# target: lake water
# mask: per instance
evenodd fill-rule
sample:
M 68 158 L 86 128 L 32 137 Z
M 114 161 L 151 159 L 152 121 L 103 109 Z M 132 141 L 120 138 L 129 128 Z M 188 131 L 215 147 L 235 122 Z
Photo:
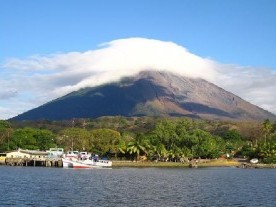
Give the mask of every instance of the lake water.
M 200 168 L 196 169 L 180 168 L 117 168 L 109 170 L 82 170 L 57 168 L 29 167 L 14 167 L 0 166 L 1 183 L 0 190 L 0 206 L 90 206 L 180 206 L 261 206 L 276 206 L 276 169 L 249 169 L 227 168 Z

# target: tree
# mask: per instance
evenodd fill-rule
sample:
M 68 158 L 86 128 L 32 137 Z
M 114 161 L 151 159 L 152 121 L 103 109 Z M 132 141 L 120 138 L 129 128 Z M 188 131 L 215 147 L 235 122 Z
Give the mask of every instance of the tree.
M 128 143 L 127 147 L 127 151 L 131 154 L 134 154 L 136 159 L 136 161 L 137 161 L 140 155 L 143 154 L 143 155 L 147 154 L 147 149 L 149 149 L 149 144 L 148 140 L 144 139 L 145 138 L 141 135 L 138 135 L 136 139 Z
M 194 145 L 192 148 L 192 150 L 195 156 L 203 158 L 216 158 L 220 156 L 220 150 L 216 140 L 211 134 L 205 131 L 198 129 L 194 131 L 194 137 L 195 135 L 198 139 L 198 144 Z
M 79 128 L 73 127 L 75 128 L 68 128 L 60 132 L 61 135 L 59 136 L 57 140 L 57 144 L 65 148 L 65 150 L 77 150 L 82 151 L 86 150 L 90 148 L 89 143 L 90 134 L 89 133 L 86 129 Z
M 43 150 L 47 150 L 52 147 L 54 147 L 56 146 L 55 141 L 55 136 L 51 131 L 47 130 L 37 130 L 35 134 L 34 133 L 35 140 L 36 138 L 36 143 L 38 147 L 38 149 Z
M 108 129 L 97 129 L 91 131 L 91 136 L 90 143 L 92 146 L 91 150 L 102 154 L 107 154 L 114 153 L 116 157 L 117 155 L 120 151 L 120 144 L 121 136 L 119 132 L 114 130 Z
M 11 124 L 9 122 L 2 120 L 0 120 L 0 151 L 5 151 L 10 150 L 10 139 L 12 135 L 13 131 L 12 127 L 11 129 Z
M 35 136 L 36 134 L 36 130 L 32 128 L 26 127 L 24 128 L 15 130 L 12 136 L 11 141 L 11 149 L 21 148 L 23 149 L 36 150 L 39 148 L 37 144 Z
M 224 136 L 223 138 L 227 140 L 233 140 L 238 141 L 236 140 L 241 140 L 241 136 L 239 132 L 235 129 L 230 129 L 232 130 L 228 130 Z
M 223 137 L 226 143 L 225 149 L 226 147 L 226 152 L 231 154 L 233 155 L 237 153 L 246 142 L 243 140 L 241 134 L 235 129 L 230 129 L 232 130 L 228 130 Z
M 266 144 L 267 138 L 271 133 L 272 128 L 272 124 L 269 119 L 265 119 L 267 120 L 264 120 L 263 125 L 263 130 L 265 141 Z
M 259 145 L 257 151 L 258 149 L 258 157 L 262 159 L 264 163 L 276 163 L 276 142 L 270 140 L 270 141 L 264 143 Z
M 172 150 L 170 149 L 174 146 L 172 145 L 177 145 L 179 141 L 179 137 L 177 133 L 177 126 L 175 122 L 171 120 L 163 120 L 157 124 L 155 129 L 153 133 L 156 138 L 154 138 L 158 140 L 164 145 L 167 150 Z
M 193 156 L 191 149 L 192 148 L 188 148 L 185 146 L 183 147 L 182 147 L 180 156 L 183 158 L 192 158 Z
M 250 140 L 252 143 L 253 146 L 254 144 L 257 148 L 258 143 L 261 139 L 263 135 L 262 124 L 254 122 L 239 122 L 239 131 L 241 135 L 244 139 L 245 140 Z
M 159 142 L 160 143 L 155 144 L 157 145 L 152 145 L 150 149 L 149 153 L 152 158 L 155 157 L 155 159 L 160 160 L 165 160 L 163 159 L 167 158 L 168 154 L 168 152 L 163 144 Z
M 173 161 L 177 162 L 177 161 L 181 156 L 181 149 L 176 145 L 172 145 L 171 149 L 168 151 L 169 157 L 171 161 Z

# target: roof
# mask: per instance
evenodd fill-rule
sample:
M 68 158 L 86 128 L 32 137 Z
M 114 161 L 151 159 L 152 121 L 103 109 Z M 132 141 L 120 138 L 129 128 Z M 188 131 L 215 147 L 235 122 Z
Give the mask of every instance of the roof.
M 28 154 L 33 155 L 48 155 L 48 152 L 36 150 L 25 150 L 19 149 L 16 151 L 11 151 L 14 152 L 19 152 Z

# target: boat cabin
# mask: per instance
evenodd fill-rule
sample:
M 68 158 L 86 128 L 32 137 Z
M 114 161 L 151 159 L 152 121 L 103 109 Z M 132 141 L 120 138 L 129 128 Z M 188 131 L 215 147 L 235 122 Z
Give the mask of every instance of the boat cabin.
M 49 153 L 48 154 L 48 157 L 62 157 L 64 153 L 64 149 L 62 148 L 51 148 L 45 152 Z
M 65 157 L 68 157 L 79 158 L 79 152 L 77 151 L 68 151 L 65 155 Z

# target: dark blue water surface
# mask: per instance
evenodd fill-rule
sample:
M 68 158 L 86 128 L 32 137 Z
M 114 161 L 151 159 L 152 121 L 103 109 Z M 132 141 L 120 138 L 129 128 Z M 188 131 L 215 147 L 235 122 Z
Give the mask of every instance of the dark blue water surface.
M 117 168 L 109 170 L 82 170 L 57 168 L 27 167 L 12 167 L 0 166 L 0 206 L 112 206 L 217 206 L 272 206 L 276 206 L 276 170 L 272 169 L 249 169 L 227 168 L 201 168 L 197 169 L 179 168 L 170 169 L 166 168 Z

